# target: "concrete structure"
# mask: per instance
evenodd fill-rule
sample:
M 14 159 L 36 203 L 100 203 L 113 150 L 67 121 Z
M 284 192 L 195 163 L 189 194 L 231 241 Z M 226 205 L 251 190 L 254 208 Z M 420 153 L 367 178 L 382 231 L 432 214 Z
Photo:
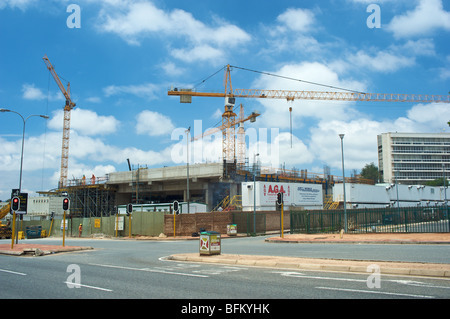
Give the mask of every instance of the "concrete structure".
M 27 204 L 27 213 L 28 214 L 24 215 L 25 220 L 28 217 L 47 216 L 53 213 L 56 215 L 62 215 L 63 211 L 62 207 L 63 197 L 61 196 L 37 196 L 35 197 L 29 197 Z
M 255 202 L 256 211 L 266 211 L 275 210 L 276 208 L 275 204 L 277 199 L 277 193 L 283 193 L 284 208 L 287 210 L 292 206 L 302 207 L 306 209 L 323 209 L 323 196 L 322 185 L 318 184 L 290 183 L 266 182 L 257 181 L 259 182 L 242 182 L 242 211 L 253 211 L 254 204 Z
M 142 212 L 156 212 L 173 213 L 173 202 L 169 203 L 145 204 L 133 204 L 133 211 Z M 207 212 L 207 205 L 199 203 L 189 203 L 189 213 L 193 214 L 194 213 L 203 213 Z M 188 211 L 187 202 L 180 202 L 179 205 L 180 213 L 186 214 Z M 119 205 L 118 208 L 119 214 L 124 215 L 126 214 L 127 205 Z
M 180 202 L 187 202 L 187 165 L 157 168 L 140 168 L 136 170 L 122 172 L 118 172 L 109 174 L 109 179 L 107 183 L 110 187 L 114 187 L 116 192 L 116 203 L 170 203 L 177 199 Z M 190 202 L 196 202 L 205 203 L 210 211 L 221 199 L 228 195 L 234 196 L 238 194 L 238 188 L 239 184 L 227 174 L 223 163 L 210 163 L 206 164 L 197 164 L 189 165 L 189 195 Z
M 370 185 L 346 183 L 345 186 L 347 208 L 376 208 L 397 207 L 397 199 L 400 207 L 411 206 L 421 206 L 428 207 L 444 205 L 445 196 L 443 187 L 435 187 L 418 185 L 384 184 Z M 343 203 L 343 183 L 333 185 L 333 201 Z
M 412 185 L 416 184 L 420 184 L 443 177 L 443 168 L 447 177 L 450 175 L 450 133 L 384 133 L 377 136 L 378 142 L 378 165 L 380 174 L 384 183 L 394 183 L 396 179 L 399 183 Z

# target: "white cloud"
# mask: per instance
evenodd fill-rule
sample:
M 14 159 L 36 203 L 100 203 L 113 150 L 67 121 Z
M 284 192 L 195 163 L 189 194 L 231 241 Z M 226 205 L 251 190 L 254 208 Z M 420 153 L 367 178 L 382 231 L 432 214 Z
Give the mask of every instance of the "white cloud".
M 105 116 L 99 115 L 93 111 L 79 108 L 74 108 L 71 112 L 70 128 L 83 135 L 105 135 L 115 133 L 120 124 L 118 120 L 112 116 Z M 62 132 L 63 125 L 64 111 L 62 109 L 54 112 L 48 123 L 49 128 Z
M 208 25 L 194 18 L 192 14 L 180 9 L 174 9 L 171 11 L 165 11 L 156 7 L 153 3 L 147 2 L 139 2 L 137 3 L 131 3 L 126 10 L 115 10 L 111 7 L 103 8 L 99 19 L 100 23 L 98 27 L 102 31 L 116 34 L 132 45 L 139 45 L 144 38 L 149 37 L 162 37 L 166 42 L 169 37 L 177 40 L 177 45 L 185 46 L 183 47 L 174 49 L 173 56 L 182 59 L 183 61 L 206 60 L 215 59 L 218 55 L 220 49 L 227 49 L 241 45 L 249 41 L 251 38 L 249 34 L 237 26 L 218 19 L 216 19 L 216 25 Z M 111 10 L 116 13 L 110 13 Z
M 160 90 L 159 86 L 151 83 L 145 83 L 147 84 L 121 86 L 111 85 L 103 89 L 104 94 L 108 97 L 116 95 L 125 94 L 130 94 L 149 99 L 156 99 L 156 92 Z
M 162 135 L 169 134 L 173 131 L 175 127 L 172 122 L 170 118 L 160 113 L 146 110 L 138 114 L 136 117 L 137 122 L 136 127 L 136 134 L 145 134 L 151 136 L 158 136 Z
M 437 30 L 442 29 L 450 32 L 450 12 L 445 11 L 442 4 L 442 0 L 420 0 L 418 5 L 414 10 L 406 12 L 405 15 L 395 16 L 387 26 L 387 30 L 393 33 L 396 38 L 402 38 L 427 35 Z
M 46 98 L 46 97 L 41 90 L 35 87 L 34 84 L 24 84 L 22 87 L 23 97 L 24 99 L 33 100 L 41 100 Z
M 223 60 L 225 55 L 224 51 L 213 47 L 209 45 L 201 45 L 195 47 L 191 49 L 173 49 L 170 54 L 174 57 L 178 59 L 186 62 L 190 62 L 206 60 Z
M 377 163 L 377 135 L 388 132 L 404 132 L 425 133 L 440 132 L 447 126 L 447 122 L 450 117 L 450 110 L 446 104 L 433 103 L 431 104 L 421 104 L 415 105 L 407 111 L 405 117 L 400 117 L 390 120 L 374 120 L 366 118 L 352 119 L 348 121 L 337 120 L 327 121 L 320 121 L 317 126 L 311 129 L 311 140 L 309 146 L 309 150 L 314 154 L 315 158 L 335 168 L 339 168 L 341 164 L 341 160 L 340 139 L 338 135 L 344 133 L 344 145 L 345 165 L 347 169 L 355 169 L 359 170 L 366 164 L 372 162 Z
M 101 98 L 99 97 L 94 96 L 92 97 L 86 98 L 86 101 L 92 103 L 99 103 L 101 102 Z
M 353 66 L 362 67 L 368 68 L 374 71 L 388 73 L 394 72 L 402 68 L 407 67 L 413 66 L 415 63 L 415 59 L 412 57 L 408 57 L 394 54 L 394 53 L 384 51 L 380 51 L 373 55 L 372 56 L 361 50 L 354 54 L 349 56 L 348 59 Z
M 18 8 L 19 9 L 23 11 L 24 11 L 33 4 L 38 2 L 38 0 L 4 0 L 0 1 L 0 9 L 2 9 L 6 7 L 10 7 L 12 9 Z
M 259 126 L 273 127 L 274 123 L 280 128 L 288 128 L 290 125 L 289 107 L 292 107 L 293 126 L 297 128 L 303 126 L 305 120 L 330 119 L 346 119 L 351 114 L 355 113 L 352 102 L 300 100 L 288 103 L 284 100 L 272 99 L 261 99 L 257 101 L 264 106 L 265 110 L 257 120 Z M 326 65 L 316 62 L 305 62 L 298 64 L 291 64 L 285 65 L 278 70 L 267 72 L 282 76 L 312 82 L 359 91 L 365 91 L 365 87 L 362 83 L 351 80 L 340 79 L 338 74 Z M 337 89 L 310 84 L 298 81 L 292 81 L 280 78 L 263 75 L 252 84 L 251 88 L 266 89 L 273 89 L 303 91 L 336 91 Z
M 182 67 L 177 66 L 175 63 L 171 62 L 166 62 L 159 65 L 159 67 L 167 74 L 173 76 L 178 76 L 184 73 L 185 71 L 186 70 Z
M 316 22 L 314 14 L 311 10 L 296 8 L 298 9 L 290 8 L 284 12 L 277 17 L 277 21 L 283 26 L 277 30 L 287 29 L 292 31 L 301 32 L 305 32 L 309 31 L 314 23 Z
M 36 88 L 34 84 L 23 84 L 22 87 L 22 97 L 27 100 L 42 100 L 47 99 L 47 95 L 45 95 L 41 89 L 37 88 Z M 48 99 L 51 101 L 63 101 L 64 99 L 63 94 L 60 92 L 56 92 L 48 95 Z

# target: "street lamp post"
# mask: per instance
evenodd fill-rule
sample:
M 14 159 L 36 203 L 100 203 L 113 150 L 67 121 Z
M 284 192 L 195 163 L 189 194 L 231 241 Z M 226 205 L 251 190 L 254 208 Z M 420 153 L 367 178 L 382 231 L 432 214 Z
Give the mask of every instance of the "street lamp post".
M 49 117 L 45 115 L 31 115 L 26 118 L 25 118 L 19 113 L 15 111 L 1 108 L 0 112 L 9 112 L 18 114 L 22 119 L 23 121 L 23 132 L 22 136 L 21 155 L 20 171 L 19 184 L 19 194 L 21 193 L 22 175 L 23 162 L 24 146 L 24 141 L 25 131 L 26 121 L 31 117 L 37 116 L 46 119 L 50 118 Z M 17 242 L 17 236 L 15 236 L 15 232 L 14 229 L 13 229 L 11 248 L 13 248 L 14 242 L 14 237 L 16 237 L 16 244 Z M 13 227 L 14 228 L 15 221 L 16 219 L 16 215 L 14 211 L 13 216 Z
M 253 209 L 253 227 L 255 237 L 256 235 L 256 157 L 259 156 L 259 153 L 255 153 L 257 154 L 254 154 L 254 160 L 253 167 L 254 165 L 253 172 L 253 183 L 254 181 L 253 188 L 253 192 L 254 190 L 253 197 L 254 202 Z
M 187 203 L 187 209 L 188 215 L 190 212 L 190 204 L 189 185 L 189 139 L 190 127 L 185 131 L 186 133 L 186 137 L 187 149 L 186 147 L 187 155 L 187 191 L 186 195 Z
M 450 229 L 450 216 L 448 216 L 448 209 L 447 202 L 446 187 L 447 189 L 446 182 L 445 165 L 446 164 L 442 163 L 443 175 L 443 182 L 444 198 L 445 216 L 447 217 L 449 225 L 449 231 Z
M 339 136 L 341 140 L 341 146 L 342 164 L 343 183 L 343 187 L 344 205 L 344 223 L 345 233 L 347 233 L 347 218 L 346 203 L 346 199 L 345 180 L 344 161 L 344 157 L 343 142 L 344 134 L 339 134 Z
M 19 185 L 19 193 L 21 192 L 22 174 L 23 161 L 24 145 L 24 141 L 25 131 L 26 121 L 31 117 L 37 116 L 46 119 L 50 118 L 49 117 L 45 115 L 31 115 L 26 118 L 25 118 L 19 113 L 15 111 L 7 109 L 2 109 L 4 108 L 0 109 L 0 112 L 9 112 L 18 114 L 21 117 L 23 121 L 23 132 L 22 137 L 21 156 L 20 172 Z

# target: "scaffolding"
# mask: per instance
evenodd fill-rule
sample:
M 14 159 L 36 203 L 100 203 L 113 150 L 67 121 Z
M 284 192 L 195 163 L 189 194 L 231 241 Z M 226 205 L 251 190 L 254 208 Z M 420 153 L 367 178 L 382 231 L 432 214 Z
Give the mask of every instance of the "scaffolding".
M 88 218 L 89 217 L 107 217 L 115 214 L 115 209 L 114 205 L 115 201 L 115 189 L 107 184 L 95 184 L 91 185 L 84 185 L 67 187 L 67 193 L 70 199 L 70 211 L 72 217 Z

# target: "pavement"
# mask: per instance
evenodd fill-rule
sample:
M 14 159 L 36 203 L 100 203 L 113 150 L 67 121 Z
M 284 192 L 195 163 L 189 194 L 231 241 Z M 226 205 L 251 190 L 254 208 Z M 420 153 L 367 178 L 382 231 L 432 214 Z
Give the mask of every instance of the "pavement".
M 231 254 L 209 255 L 201 255 L 197 253 L 179 254 L 171 255 L 169 259 L 178 261 L 212 263 L 275 268 L 294 270 L 298 271 L 305 270 L 313 270 L 364 273 L 373 272 L 376 266 L 382 274 L 434 277 L 450 278 L 450 264 L 424 263 L 380 261 L 368 261 L 345 259 L 307 258 L 251 255 L 235 255 Z M 374 233 L 372 234 L 299 234 L 270 237 L 264 240 L 269 243 L 304 243 L 319 244 L 323 243 L 344 244 L 450 244 L 450 233 L 415 233 L 411 234 L 395 233 L 386 234 Z
M 271 256 L 226 254 L 214 255 L 201 255 L 197 252 L 193 253 L 175 254 L 169 256 L 169 260 L 188 262 L 197 262 L 219 264 L 225 264 L 295 270 L 319 270 L 364 273 L 372 272 L 377 266 L 381 274 L 437 277 L 450 278 L 450 264 L 424 263 L 356 260 L 346 259 L 306 258 Z M 371 234 L 299 234 L 269 237 L 264 240 L 269 244 L 286 243 L 303 243 L 318 244 L 322 243 L 371 244 L 450 244 L 450 233 L 417 233 L 409 234 L 397 233 L 386 234 L 375 233 Z M 11 242 L 7 244 L 0 244 L 0 254 L 20 256 L 40 256 L 65 252 L 65 253 L 93 249 L 92 247 L 47 245 L 32 243 L 15 244 L 11 250 Z M 188 237 L 178 236 L 174 237 L 140 237 L 135 239 L 144 240 L 198 240 L 198 237 Z M 232 240 L 238 236 L 221 235 L 222 239 Z
M 92 250 L 92 247 L 70 246 L 49 245 L 45 245 L 33 243 L 22 243 L 14 244 L 12 249 L 11 247 L 11 243 L 6 244 L 0 244 L 0 254 L 18 256 L 41 256 L 58 253 L 68 252 L 72 252 L 84 250 Z

